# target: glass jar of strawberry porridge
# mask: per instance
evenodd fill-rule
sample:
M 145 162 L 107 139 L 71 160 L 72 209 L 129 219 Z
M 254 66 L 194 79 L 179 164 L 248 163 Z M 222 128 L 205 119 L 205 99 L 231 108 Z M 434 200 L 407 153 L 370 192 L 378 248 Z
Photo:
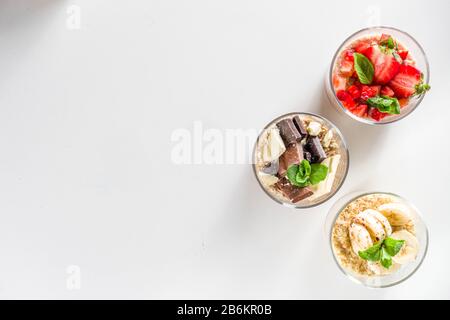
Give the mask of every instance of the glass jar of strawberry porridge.
M 327 94 L 331 102 L 336 108 L 357 121 L 369 124 L 388 124 L 402 119 L 416 109 L 423 99 L 426 92 L 430 90 L 429 79 L 430 78 L 428 61 L 422 48 L 417 41 L 408 34 L 395 28 L 387 27 L 374 27 L 361 30 L 350 36 L 339 48 L 333 58 L 326 84 Z

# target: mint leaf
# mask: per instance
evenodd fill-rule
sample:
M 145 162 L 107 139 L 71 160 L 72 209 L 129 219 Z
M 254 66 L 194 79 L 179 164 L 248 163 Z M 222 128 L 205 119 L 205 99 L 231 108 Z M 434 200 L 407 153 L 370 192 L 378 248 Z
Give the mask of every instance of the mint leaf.
M 287 173 L 287 177 L 291 184 L 296 185 L 296 177 L 299 170 L 299 165 L 292 165 L 288 168 Z
M 328 168 L 326 165 L 320 164 L 312 164 L 311 167 L 311 174 L 309 179 L 311 184 L 314 185 L 315 185 L 326 179 L 328 172 Z
M 386 251 L 389 255 L 393 257 L 393 256 L 397 255 L 403 246 L 405 242 L 404 240 L 398 240 L 388 237 L 384 240 L 384 241 L 383 245 Z
M 380 260 L 381 258 L 381 249 L 383 242 L 384 241 L 381 241 L 371 247 L 363 251 L 359 251 L 358 254 L 362 259 L 375 262 Z
M 309 185 L 310 185 L 309 179 L 310 177 L 311 171 L 311 167 L 310 163 L 306 160 L 302 160 L 302 161 L 299 166 L 299 169 L 297 173 L 295 178 L 296 182 L 296 185 L 300 187 L 305 187 Z
M 389 269 L 392 265 L 392 258 L 390 254 L 387 251 L 385 247 L 382 247 L 381 252 L 381 256 L 380 260 L 381 264 L 384 268 Z
M 428 84 L 426 84 L 422 82 L 415 86 L 415 95 L 421 95 L 425 93 L 431 89 L 431 86 Z
M 374 72 L 374 68 L 372 64 L 368 58 L 363 55 L 358 53 L 354 53 L 354 67 L 357 74 L 360 82 L 363 84 L 371 84 L 373 80 Z
M 393 38 L 391 37 L 389 37 L 389 38 L 381 42 L 380 45 L 386 47 L 390 49 L 392 49 L 396 48 L 396 44 Z
M 385 96 L 378 96 L 367 99 L 367 103 L 372 107 L 376 108 L 381 112 L 392 114 L 400 114 L 401 111 L 399 102 L 397 98 L 393 98 Z

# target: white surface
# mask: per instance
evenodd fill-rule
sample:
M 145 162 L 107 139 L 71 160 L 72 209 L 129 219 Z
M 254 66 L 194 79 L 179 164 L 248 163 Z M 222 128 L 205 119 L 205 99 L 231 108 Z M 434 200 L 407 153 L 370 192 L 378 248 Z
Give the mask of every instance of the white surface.
M 211 1 L 27 0 L 0 0 L 0 217 L 0 298 L 334 298 L 450 298 L 449 204 L 450 172 L 449 130 L 450 46 L 448 41 L 450 2 L 388 1 L 309 2 L 244 0 Z M 259 128 L 280 114 L 296 110 L 317 112 L 328 117 L 342 129 L 350 145 L 351 165 L 348 179 L 337 196 L 324 206 L 303 212 L 286 209 L 273 202 L 259 188 L 249 166 L 175 166 L 170 160 L 172 130 L 192 127 L 194 120 L 201 120 L 206 128 Z M 355 124 L 331 109 L 324 95 L 322 78 L 336 48 L 348 35 L 376 21 L 371 12 L 376 12 L 380 9 L 380 23 L 408 31 L 423 45 L 431 64 L 432 90 L 418 109 L 408 118 L 391 126 L 376 128 Z M 411 200 L 423 211 L 431 233 L 430 251 L 421 269 L 409 281 L 388 290 L 370 290 L 352 283 L 339 272 L 327 250 L 323 229 L 326 213 L 337 197 L 362 188 L 395 192 Z M 81 290 L 68 290 L 66 270 L 71 264 L 81 267 Z M 81 30 L 71 30 L 66 27 L 69 4 L 81 7 Z

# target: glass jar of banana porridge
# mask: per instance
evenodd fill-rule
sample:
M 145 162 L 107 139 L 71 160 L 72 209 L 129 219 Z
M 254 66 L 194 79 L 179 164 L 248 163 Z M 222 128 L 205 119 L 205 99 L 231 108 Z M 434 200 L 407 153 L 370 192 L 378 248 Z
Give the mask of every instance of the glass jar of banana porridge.
M 428 231 L 420 213 L 411 203 L 395 194 L 382 192 L 357 192 L 348 195 L 338 201 L 331 209 L 326 220 L 326 231 L 329 237 L 330 247 L 332 255 L 340 270 L 352 280 L 369 287 L 379 288 L 388 287 L 401 283 L 413 275 L 419 268 L 426 254 L 428 245 Z

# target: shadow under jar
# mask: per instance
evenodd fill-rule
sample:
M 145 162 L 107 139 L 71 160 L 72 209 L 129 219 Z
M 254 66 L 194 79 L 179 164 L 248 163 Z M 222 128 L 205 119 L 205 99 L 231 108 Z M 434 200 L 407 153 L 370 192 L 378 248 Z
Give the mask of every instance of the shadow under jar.
M 345 40 L 337 50 L 332 60 L 325 84 L 327 95 L 332 105 L 339 111 L 359 122 L 371 125 L 380 125 L 392 123 L 402 119 L 413 112 L 420 104 L 424 98 L 424 94 L 429 88 L 430 71 L 428 61 L 424 51 L 420 45 L 412 36 L 405 32 L 391 27 L 372 27 L 358 31 Z M 360 83 L 354 65 L 354 53 L 359 53 L 369 58 L 374 68 L 375 72 L 373 83 L 365 85 Z M 389 114 L 381 112 L 367 103 L 367 97 L 382 96 L 394 97 L 399 101 L 400 109 L 400 114 Z M 355 78 L 357 86 L 348 91 Z M 416 83 L 420 85 L 421 89 L 415 90 Z M 353 99 L 348 98 L 347 93 L 350 93 Z M 387 40 L 390 36 L 394 42 Z M 372 46 L 367 52 L 368 44 Z M 388 45 L 392 45 L 393 49 L 389 49 Z M 365 104 L 369 108 L 364 108 Z
M 328 120 L 318 115 L 309 113 L 289 113 L 273 120 L 263 129 L 256 142 L 253 154 L 253 168 L 255 176 L 260 186 L 269 197 L 278 203 L 292 208 L 303 209 L 317 206 L 327 201 L 340 189 L 347 175 L 349 164 L 349 154 L 345 140 L 338 128 Z M 305 186 L 292 183 L 292 167 L 299 168 L 301 163 L 302 168 L 309 167 L 299 175 L 307 181 Z M 322 170 L 322 177 L 319 183 L 315 178 L 325 166 L 326 174 Z

